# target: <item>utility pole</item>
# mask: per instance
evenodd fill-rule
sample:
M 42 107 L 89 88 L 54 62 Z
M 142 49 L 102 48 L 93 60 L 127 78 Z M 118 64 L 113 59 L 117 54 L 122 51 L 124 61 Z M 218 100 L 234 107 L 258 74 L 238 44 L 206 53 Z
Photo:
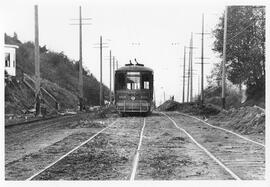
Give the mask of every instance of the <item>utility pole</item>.
M 190 50 L 190 70 L 191 68 L 190 75 L 190 80 L 191 78 L 190 83 L 190 100 L 192 103 L 193 99 L 193 69 L 192 65 L 193 61 L 192 63 L 193 59 L 193 33 L 191 33 L 191 37 L 190 46 L 191 47 Z
M 156 100 L 155 93 L 155 89 L 153 89 L 153 97 L 154 105 L 154 109 L 156 109 Z
M 79 99 L 80 111 L 84 110 L 83 109 L 83 83 L 82 66 L 82 22 L 81 9 L 81 5 L 79 8 Z
M 198 98 L 199 100 L 200 88 L 200 76 L 198 74 Z
M 110 99 L 110 105 L 112 102 L 112 95 L 111 82 L 111 76 L 112 72 L 111 74 L 112 68 L 111 66 L 113 65 L 111 64 L 112 62 L 111 56 L 112 58 L 111 53 L 111 49 L 110 51 L 110 74 L 109 72 L 110 76 L 110 91 L 109 95 Z
M 188 73 L 187 71 L 188 75 L 187 77 L 188 79 L 187 92 L 187 102 L 189 102 L 189 98 L 190 84 L 190 48 L 189 50 L 189 59 L 188 63 L 189 61 L 188 66 Z
M 200 56 L 201 62 L 197 64 L 201 64 L 201 95 L 200 99 L 201 103 L 201 106 L 203 106 L 204 100 L 204 65 L 209 63 L 204 63 L 204 59 L 207 59 L 204 56 L 204 35 L 209 34 L 211 33 L 205 33 L 204 30 L 204 14 L 202 14 L 202 31 L 201 33 L 197 33 L 197 34 L 201 34 L 201 58 Z
M 92 18 L 82 18 L 81 7 L 82 6 L 79 6 L 79 24 L 75 23 L 69 24 L 72 25 L 79 25 L 79 81 L 78 85 L 79 93 L 79 103 L 80 111 L 84 110 L 83 109 L 83 77 L 82 73 L 83 69 L 82 64 L 82 25 L 92 25 L 89 23 L 82 23 L 82 20 L 89 20 Z M 78 19 L 70 19 L 73 20 L 78 20 Z
M 185 67 L 186 53 L 186 48 L 184 45 L 184 58 L 183 73 L 183 88 L 182 99 L 182 103 L 184 103 L 185 97 Z
M 113 84 L 114 85 L 113 87 L 115 91 L 115 56 L 113 56 Z M 114 93 L 114 97 L 115 97 L 115 93 L 113 92 Z M 115 98 L 114 99 L 115 99 Z
M 224 31 L 223 48 L 223 52 L 222 69 L 222 108 L 225 109 L 225 86 L 226 88 L 225 81 L 225 72 L 226 74 L 225 70 L 226 56 L 226 48 L 227 32 L 227 16 L 228 6 L 225 7 L 224 24 Z
M 163 92 L 164 102 L 165 104 L 165 89 Z
M 202 31 L 201 36 L 202 34 L 201 50 L 201 105 L 203 105 L 204 101 L 204 89 L 203 91 L 204 87 L 204 63 L 203 65 L 204 61 L 203 63 L 204 59 L 204 14 L 202 14 Z
M 103 45 L 107 43 L 103 43 L 102 38 L 102 36 L 100 36 L 100 40 L 99 43 L 93 44 L 95 45 L 99 45 L 94 47 L 95 48 L 99 48 L 100 52 L 100 82 L 99 80 L 100 84 L 100 92 L 99 97 L 100 95 L 99 101 L 99 105 L 102 106 L 104 105 L 104 99 L 103 84 L 102 78 L 103 76 L 102 66 L 103 60 L 103 52 L 102 54 L 103 48 L 107 48 L 109 46 L 105 46 Z
M 103 92 L 102 77 L 102 36 L 100 36 L 100 106 L 103 106 L 104 102 L 103 97 Z
M 118 60 L 116 60 L 116 71 L 118 68 Z
M 35 85 L 36 93 L 35 91 L 36 105 L 36 116 L 39 116 L 40 114 L 40 102 L 41 98 L 40 91 L 40 63 L 39 46 L 39 32 L 38 15 L 38 7 L 39 6 L 35 5 L 35 74 L 36 78 Z
M 186 46 L 184 46 L 184 56 L 183 60 L 184 58 L 183 72 L 183 82 L 182 97 L 182 103 L 184 103 L 185 97 L 185 57 L 186 51 L 185 53 L 186 49 Z M 178 42 L 174 42 L 171 44 L 175 46 L 181 44 Z

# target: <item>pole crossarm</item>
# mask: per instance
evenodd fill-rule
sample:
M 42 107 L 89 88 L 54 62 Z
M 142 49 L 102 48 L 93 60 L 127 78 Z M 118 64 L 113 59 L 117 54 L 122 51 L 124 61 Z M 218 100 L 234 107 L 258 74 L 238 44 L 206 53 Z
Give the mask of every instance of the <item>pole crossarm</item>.
M 194 34 L 203 35 L 208 35 L 212 33 L 196 33 Z
M 199 62 L 194 63 L 196 64 L 200 64 L 201 65 L 203 63 Z M 203 62 L 204 66 L 206 64 L 213 64 L 211 63 L 207 63 Z
M 93 25 L 90 23 L 83 23 L 80 25 Z M 81 24 L 71 23 L 68 25 L 79 25 Z
M 202 57 L 204 58 L 200 57 L 196 57 L 195 59 L 212 59 L 208 57 Z
M 92 20 L 92 18 L 81 18 L 82 21 L 83 20 Z M 70 19 L 68 20 L 80 20 L 80 19 L 74 18 L 72 18 Z

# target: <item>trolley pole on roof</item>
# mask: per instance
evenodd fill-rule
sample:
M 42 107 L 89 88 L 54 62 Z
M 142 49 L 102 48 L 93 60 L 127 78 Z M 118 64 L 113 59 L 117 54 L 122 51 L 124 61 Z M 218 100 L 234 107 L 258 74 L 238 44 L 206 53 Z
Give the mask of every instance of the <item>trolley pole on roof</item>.
M 35 5 L 35 39 L 35 79 L 36 77 L 35 85 L 36 93 L 35 91 L 36 105 L 36 116 L 39 116 L 40 114 L 40 102 L 41 98 L 40 91 L 40 63 L 39 46 L 39 32 L 38 15 L 38 7 L 39 6 Z
M 184 103 L 185 97 L 185 67 L 186 53 L 186 48 L 184 45 L 184 60 L 183 64 L 184 62 L 183 69 L 183 88 L 182 99 L 182 103 Z
M 109 95 L 110 101 L 110 105 L 112 102 L 112 95 L 111 82 L 111 76 L 112 72 L 111 71 L 112 71 L 112 67 L 111 66 L 112 66 L 111 62 L 112 64 L 111 60 L 112 62 L 111 56 L 112 58 L 111 54 L 111 50 L 110 49 L 110 74 L 109 72 L 110 78 L 110 91 Z
M 100 36 L 100 106 L 102 106 L 104 102 L 103 99 L 103 92 L 102 77 L 102 36 Z
M 227 32 L 227 16 L 228 6 L 225 7 L 224 24 L 224 29 L 223 48 L 223 52 L 222 69 L 222 108 L 225 109 L 225 86 L 226 88 L 225 81 L 225 75 L 226 71 L 225 73 L 226 68 L 225 70 L 226 56 L 226 48 Z

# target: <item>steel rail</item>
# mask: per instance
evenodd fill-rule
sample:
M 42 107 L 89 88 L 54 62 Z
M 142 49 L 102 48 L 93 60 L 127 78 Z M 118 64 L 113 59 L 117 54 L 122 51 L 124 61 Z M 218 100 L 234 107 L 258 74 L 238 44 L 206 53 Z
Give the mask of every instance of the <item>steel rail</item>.
M 44 118 L 40 118 L 27 121 L 17 122 L 15 123 L 5 124 L 5 129 L 11 128 L 17 126 L 29 124 L 35 123 L 39 123 L 46 122 L 50 120 L 56 120 L 60 119 L 59 120 L 68 118 L 73 117 L 75 116 L 71 114 L 68 115 L 58 116 L 51 116 Z
M 142 129 L 140 134 L 140 138 L 137 150 L 136 149 L 136 154 L 134 158 L 133 167 L 130 179 L 130 181 L 134 181 L 135 179 L 135 177 L 136 173 L 139 160 L 140 149 L 142 142 L 143 137 L 143 133 L 145 126 L 145 119 L 144 117 L 144 121 Z
M 78 149 L 82 146 L 89 142 L 90 141 L 105 130 L 109 128 L 111 126 L 115 124 L 118 120 L 118 119 L 116 120 L 112 123 L 98 132 L 94 135 L 90 137 L 90 138 L 83 142 L 79 145 L 74 148 L 59 158 L 55 161 L 50 164 L 43 169 L 39 171 L 30 177 L 25 180 L 28 181 L 32 180 L 32 179 L 40 174 L 54 165 L 58 162 L 66 157 Z
M 166 114 L 162 112 L 159 112 L 164 115 L 169 118 L 171 122 L 172 121 L 176 128 L 177 128 L 185 133 L 196 145 L 200 148 L 211 158 L 217 163 L 224 169 L 236 180 L 241 180 L 239 176 L 238 176 L 226 166 L 218 159 L 211 153 L 205 148 L 200 144 L 186 131 L 182 128 L 179 127 L 173 119 Z
M 245 140 L 261 146 L 265 147 L 265 145 L 261 143 L 255 141 L 245 137 L 241 135 L 226 129 L 216 126 L 210 124 L 201 119 L 197 118 L 197 117 L 186 114 L 179 112 L 175 112 L 181 115 L 183 115 L 197 120 L 204 123 L 205 124 L 214 128 L 222 130 L 235 135 L 243 139 L 245 139 Z

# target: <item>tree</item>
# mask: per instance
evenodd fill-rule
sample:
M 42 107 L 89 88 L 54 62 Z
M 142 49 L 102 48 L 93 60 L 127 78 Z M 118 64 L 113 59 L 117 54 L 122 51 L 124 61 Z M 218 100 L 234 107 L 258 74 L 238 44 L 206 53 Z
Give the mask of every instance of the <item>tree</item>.
M 231 6 L 228 8 L 227 39 L 226 57 L 227 62 L 226 66 L 227 70 L 227 77 L 233 84 L 237 84 L 241 85 L 243 83 L 247 85 L 247 93 L 251 96 L 258 94 L 264 97 L 265 91 L 265 23 L 265 7 L 251 6 Z M 217 52 L 222 56 L 223 48 L 223 36 L 224 14 L 220 19 L 218 24 L 213 32 L 214 37 L 216 38 L 213 50 Z
M 217 85 L 218 87 L 221 86 L 221 68 L 220 63 L 216 63 L 211 71 L 211 73 L 208 77 L 207 75 L 207 79 L 208 85 L 213 86 Z

